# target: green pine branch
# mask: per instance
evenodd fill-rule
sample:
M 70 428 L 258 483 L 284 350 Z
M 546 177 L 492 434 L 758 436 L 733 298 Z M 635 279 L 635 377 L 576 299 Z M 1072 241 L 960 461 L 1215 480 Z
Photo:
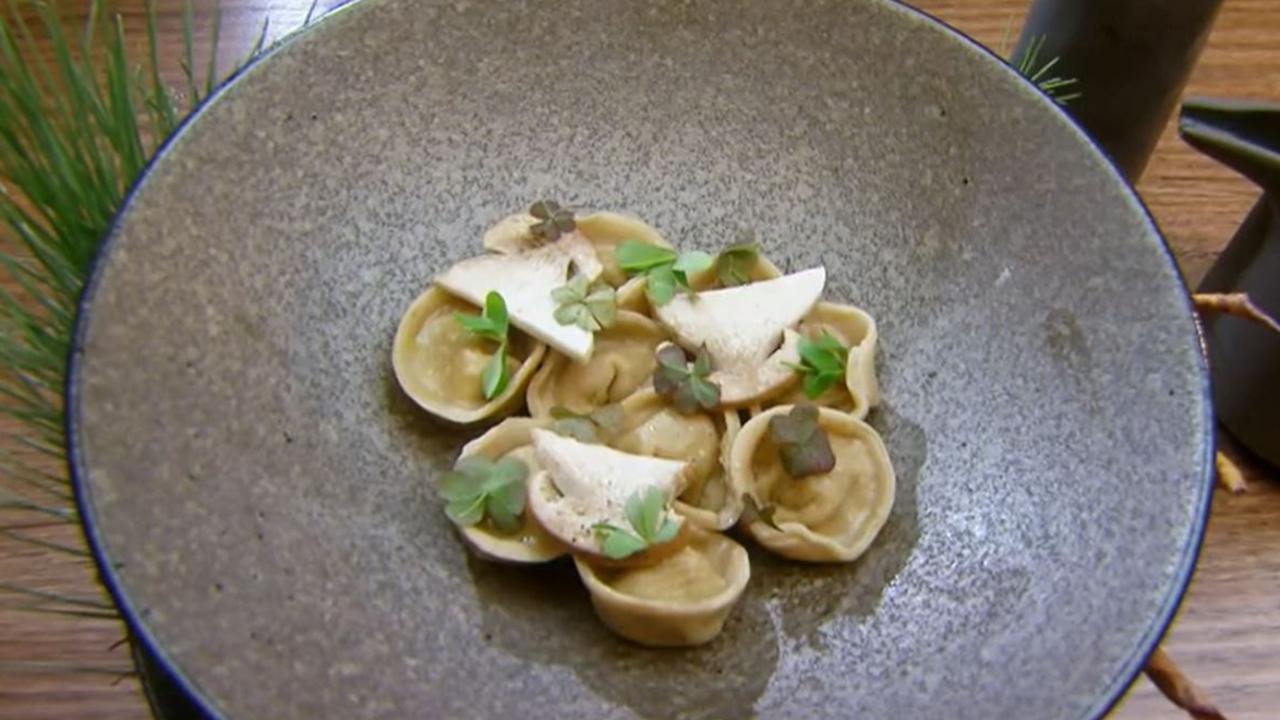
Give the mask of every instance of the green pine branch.
M 24 529 L 78 521 L 63 468 L 66 447 L 63 426 L 62 388 L 77 302 L 97 249 L 127 191 L 151 157 L 190 112 L 213 93 L 222 80 L 264 51 L 269 31 L 266 22 L 247 56 L 221 74 L 218 65 L 220 13 L 215 2 L 206 39 L 198 38 L 192 0 L 183 0 L 179 89 L 168 86 L 160 58 L 155 0 L 147 2 L 146 51 L 141 58 L 129 56 L 122 17 L 104 11 L 102 0 L 91 0 L 84 27 L 73 35 L 63 28 L 55 3 L 25 0 L 0 8 L 0 518 L 0 535 L 35 547 L 82 556 L 85 551 L 29 535 Z M 67 608 L 68 598 L 54 606 L 38 602 L 17 606 L 36 612 L 56 612 L 79 616 L 112 616 L 110 606 Z M 43 589 L 8 586 L 4 590 L 37 600 L 52 600 Z M 310 23 L 316 7 L 314 1 L 303 25 Z
M 1047 35 L 1041 34 L 1031 38 L 1026 47 L 1020 55 L 1011 59 L 1011 63 L 1019 73 L 1035 84 L 1058 104 L 1064 106 L 1084 95 L 1078 89 L 1078 78 L 1067 78 L 1050 74 L 1060 61 L 1060 57 L 1054 57 L 1046 61 L 1041 61 L 1040 54 L 1047 39 Z

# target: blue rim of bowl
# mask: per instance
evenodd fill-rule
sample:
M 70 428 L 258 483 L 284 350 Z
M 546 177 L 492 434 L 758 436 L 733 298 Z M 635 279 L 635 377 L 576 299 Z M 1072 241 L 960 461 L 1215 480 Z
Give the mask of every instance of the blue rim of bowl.
M 82 529 L 101 579 L 133 635 L 200 712 L 213 719 L 227 718 L 161 647 L 148 626 L 125 593 L 96 526 L 89 489 L 82 463 L 78 429 L 79 403 L 79 367 L 90 309 L 105 263 L 125 213 L 157 163 L 206 109 L 249 72 L 282 50 L 328 24 L 335 17 L 353 8 L 376 4 L 356 0 L 334 8 L 314 23 L 284 37 L 225 80 L 165 139 L 128 190 L 92 260 L 90 273 L 78 301 L 64 384 L 64 431 L 66 436 L 68 472 Z M 994 51 L 933 15 L 899 0 L 876 0 L 916 21 L 930 24 L 943 34 L 990 59 L 1004 72 L 1020 81 L 1029 100 L 1052 108 L 1063 125 L 1093 151 L 1119 185 L 1127 202 L 1141 214 L 1150 233 L 1158 240 L 1158 248 L 1183 291 L 1184 309 L 1191 318 L 1199 349 L 1197 367 L 1201 378 L 1200 391 L 1204 405 L 1200 494 L 1196 500 L 1198 507 L 1175 573 L 1174 581 L 1161 602 L 1161 607 L 1106 690 L 1083 717 L 1092 720 L 1103 717 L 1120 702 L 1173 622 L 1195 571 L 1211 509 L 1216 435 L 1203 328 L 1190 301 L 1190 290 L 1183 279 L 1174 256 L 1155 219 L 1112 159 L 1059 105 L 1019 73 Z

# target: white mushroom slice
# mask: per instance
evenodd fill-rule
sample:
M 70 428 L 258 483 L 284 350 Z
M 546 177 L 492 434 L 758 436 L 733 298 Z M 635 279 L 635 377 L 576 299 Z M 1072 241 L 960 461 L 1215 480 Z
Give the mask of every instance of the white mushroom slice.
M 495 398 L 487 400 L 483 397 L 481 377 L 483 369 L 496 349 L 494 343 L 471 335 L 454 318 L 455 313 L 476 313 L 478 308 L 435 287 L 430 287 L 412 303 L 400 321 L 393 343 L 392 361 L 397 380 L 406 394 L 426 411 L 442 419 L 459 424 L 468 424 L 509 414 L 519 408 L 525 387 L 546 351 L 546 346 L 517 331 L 510 331 L 507 358 L 509 378 L 507 387 Z
M 501 532 L 486 522 L 458 528 L 464 539 L 483 555 L 496 560 L 518 563 L 539 563 L 549 561 L 567 553 L 567 548 L 546 532 L 527 509 L 523 514 L 521 527 L 513 533 Z M 525 480 L 542 471 L 531 445 L 531 430 L 546 426 L 547 421 L 514 416 L 505 420 L 463 447 L 459 458 L 480 454 L 494 460 L 514 458 L 524 463 L 530 472 Z
M 528 387 L 527 400 L 530 414 L 536 417 L 549 415 L 557 405 L 577 413 L 587 413 L 596 408 L 623 400 L 648 381 L 656 366 L 655 349 L 666 337 L 661 327 L 644 315 L 627 311 L 619 311 L 613 325 L 596 333 L 594 352 L 587 362 L 575 362 L 562 355 L 553 352 L 535 374 Z
M 672 247 L 655 229 L 638 219 L 611 212 L 602 211 L 576 218 L 576 229 L 590 242 L 603 266 L 603 279 L 615 287 L 621 287 L 627 280 L 626 274 L 617 263 L 615 255 L 616 247 L 624 241 L 633 240 L 666 248 Z
M 730 407 L 742 406 L 777 393 L 797 378 L 785 363 L 799 361 L 793 350 L 771 357 L 784 343 L 784 331 L 796 326 L 818 301 L 825 284 L 826 270 L 820 267 L 777 278 L 725 289 L 704 292 L 692 297 L 682 294 L 655 310 L 656 317 L 677 336 L 678 343 L 693 352 L 705 344 L 711 357 L 713 370 L 710 380 L 720 386 L 722 405 Z
M 522 252 L 536 246 L 531 229 L 538 221 L 533 215 L 526 213 L 517 213 L 506 217 L 485 231 L 482 240 L 482 244 L 485 249 L 495 253 L 512 254 Z
M 575 562 L 580 576 L 588 590 L 598 617 L 617 634 L 643 645 L 666 647 L 694 646 L 708 642 L 717 636 L 746 586 L 750 576 L 750 564 L 746 549 L 724 535 L 695 530 L 688 545 L 670 557 L 654 565 L 640 568 L 603 568 L 576 557 Z
M 589 359 L 593 346 L 593 334 L 575 325 L 562 325 L 553 317 L 558 303 L 551 296 L 552 289 L 565 284 L 571 261 L 579 272 L 594 280 L 600 269 L 598 263 L 591 267 L 584 267 L 581 258 L 595 256 L 585 238 L 576 233 L 569 233 L 551 244 L 514 254 L 491 254 L 463 260 L 435 278 L 435 284 L 482 307 L 488 293 L 494 290 L 503 296 L 511 323 L 560 352 L 578 360 Z
M 543 247 L 546 243 L 532 234 L 532 227 L 540 221 L 529 213 L 518 213 L 506 217 L 487 230 L 482 239 L 482 246 L 491 252 L 508 255 L 521 253 Z M 564 247 L 571 256 L 574 264 L 579 272 L 594 280 L 600 276 L 603 268 L 590 243 L 576 242 L 568 242 Z M 561 241 L 583 236 L 577 233 L 571 233 L 561 238 Z
M 721 430 L 711 416 L 701 413 L 685 415 L 676 411 L 650 388 L 643 388 L 621 402 L 622 425 L 608 438 L 608 445 L 629 453 L 685 461 L 689 464 L 688 482 L 675 502 L 674 509 L 697 526 L 713 530 L 722 530 L 732 526 L 741 512 L 740 496 L 728 492 L 727 463 L 728 437 L 738 431 L 740 424 L 735 411 L 723 413 L 725 430 Z
M 849 350 L 843 383 L 835 383 L 817 398 L 809 399 L 798 385 L 776 401 L 785 404 L 808 402 L 848 412 L 860 419 L 864 419 L 871 408 L 878 404 L 879 396 L 875 365 L 877 334 L 876 324 L 871 315 L 854 306 L 820 301 L 801 323 L 800 334 L 815 340 L 825 331 L 832 335 Z
M 647 492 L 649 488 L 657 488 L 662 494 L 665 508 L 685 488 L 688 463 L 626 453 L 606 446 L 585 443 L 541 429 L 533 429 L 532 436 L 535 455 L 543 472 L 534 475 L 529 487 L 529 506 L 546 531 L 581 553 L 600 554 L 600 542 L 594 530 L 598 524 L 607 524 L 626 529 L 631 527 L 625 511 L 626 503 L 633 494 Z
M 733 444 L 729 460 L 733 491 L 751 496 L 761 508 L 772 508 L 772 526 L 760 517 L 745 521 L 747 531 L 768 550 L 792 559 L 815 562 L 847 562 L 856 559 L 868 548 L 888 518 L 895 496 L 895 474 L 883 441 L 873 428 L 850 415 L 827 408 L 820 408 L 819 425 L 827 433 L 836 461 L 829 473 L 794 480 L 785 472 L 768 430 L 770 418 L 790 412 L 794 406 L 777 406 L 757 415 L 744 425 Z

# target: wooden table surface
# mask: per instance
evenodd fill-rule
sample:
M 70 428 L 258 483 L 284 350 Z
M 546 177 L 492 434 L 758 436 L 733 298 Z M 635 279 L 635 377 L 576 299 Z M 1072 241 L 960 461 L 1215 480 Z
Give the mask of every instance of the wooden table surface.
M 1272 720 L 1280 716 L 1280 493 L 1275 472 L 1244 465 L 1251 489 L 1240 496 L 1217 491 L 1200 567 L 1164 647 L 1233 720 Z M 113 646 L 123 635 L 117 620 L 77 619 L 15 611 L 0 604 L 0 717 L 18 719 L 98 718 L 120 720 L 148 718 L 125 649 Z M 1181 144 L 1170 127 L 1138 188 L 1165 232 L 1190 282 L 1197 282 L 1259 194 L 1253 185 Z M 1275 0 L 1227 0 L 1188 89 L 1189 94 L 1280 100 L 1280 3 Z M 0 537 L 0 582 L 61 590 L 88 597 L 100 595 L 88 559 L 39 549 Z M 229 61 L 250 47 L 267 17 L 274 38 L 302 22 L 310 0 L 222 0 L 223 56 Z M 999 48 L 1007 33 L 1015 37 L 1027 0 L 918 0 L 916 4 L 984 43 Z M 1128 720 L 1186 717 L 1165 702 L 1145 679 L 1140 679 L 1112 717 Z M 179 0 L 159 0 L 161 61 L 175 67 L 180 41 Z M 143 50 L 142 0 L 117 0 L 131 46 Z M 55 525 L 28 530 L 39 538 L 83 547 L 78 529 Z M 79 22 L 88 0 L 62 0 L 62 11 L 69 22 Z M 198 25 L 208 27 L 210 0 L 196 0 Z M 0 523 L 36 521 L 0 512 Z M 320 11 L 339 1 L 321 0 Z

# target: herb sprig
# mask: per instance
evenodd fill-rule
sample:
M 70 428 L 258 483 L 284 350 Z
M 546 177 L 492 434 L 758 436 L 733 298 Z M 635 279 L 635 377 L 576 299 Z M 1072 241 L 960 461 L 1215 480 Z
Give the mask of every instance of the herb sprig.
M 759 257 L 759 244 L 753 240 L 746 240 L 723 249 L 714 260 L 716 276 L 720 286 L 725 288 L 743 285 L 752 282 L 748 272 L 757 264 Z
M 530 227 L 531 235 L 542 243 L 548 243 L 559 239 L 561 235 L 576 230 L 576 222 L 573 212 L 554 201 L 543 200 L 534 203 L 529 210 L 529 214 L 539 221 Z
M 801 337 L 796 348 L 801 359 L 801 364 L 789 364 L 790 367 L 803 376 L 803 392 L 811 399 L 815 399 L 824 393 L 831 386 L 844 377 L 848 356 L 848 349 L 836 338 L 824 329 L 821 335 L 815 340 Z
M 664 501 L 663 494 L 656 486 L 650 486 L 643 494 L 639 491 L 632 494 L 626 502 L 625 512 L 631 531 L 605 522 L 592 527 L 600 543 L 603 554 L 612 559 L 623 559 L 643 551 L 651 546 L 668 542 L 674 539 L 681 525 L 669 514 L 663 515 Z
M 616 250 L 616 258 L 621 268 L 630 276 L 644 276 L 646 280 L 646 295 L 653 304 L 659 306 L 669 303 L 674 298 L 677 288 L 692 293 L 688 278 L 710 268 L 715 262 L 713 257 L 702 251 L 679 252 L 629 238 L 619 244 Z
M 610 404 L 595 409 L 585 414 L 574 412 L 562 406 L 555 406 L 549 412 L 554 421 L 550 430 L 560 435 L 588 443 L 600 444 L 618 432 L 624 419 L 624 413 L 620 404 Z
M 720 387 L 707 379 L 712 371 L 710 356 L 704 345 L 691 363 L 683 348 L 669 343 L 660 347 L 656 353 L 658 364 L 653 377 L 654 390 L 659 395 L 670 400 L 677 411 L 683 414 L 691 414 L 700 410 L 710 410 L 720 403 Z
M 520 527 L 520 516 L 524 510 L 526 493 L 524 487 L 529 468 L 517 458 L 506 458 L 496 461 L 483 456 L 470 456 L 459 460 L 451 471 L 444 474 L 439 487 L 439 494 L 446 502 L 445 512 L 451 520 L 462 527 L 476 525 L 487 517 L 494 527 L 503 532 L 512 532 Z
M 742 514 L 743 519 L 749 524 L 750 522 L 759 521 L 774 529 L 780 529 L 775 519 L 776 506 L 770 505 L 761 505 L 752 494 L 743 494 L 743 504 L 744 508 Z
M 460 325 L 474 336 L 497 343 L 498 347 L 486 363 L 481 373 L 481 389 L 485 399 L 493 399 L 505 390 L 509 382 L 507 363 L 509 320 L 505 301 L 497 291 L 490 291 L 486 296 L 481 316 L 454 312 L 454 318 Z
M 560 325 L 575 325 L 589 332 L 596 332 L 613 325 L 616 319 L 616 293 L 613 287 L 603 282 L 592 284 L 583 274 L 577 274 L 564 285 L 554 288 L 551 292 L 553 300 L 558 304 L 553 316 Z
M 827 435 L 819 423 L 820 412 L 817 406 L 806 404 L 796 405 L 788 414 L 771 417 L 769 423 L 769 436 L 778 447 L 779 457 L 784 469 L 791 477 L 797 479 L 829 472 L 835 467 L 835 457 Z

